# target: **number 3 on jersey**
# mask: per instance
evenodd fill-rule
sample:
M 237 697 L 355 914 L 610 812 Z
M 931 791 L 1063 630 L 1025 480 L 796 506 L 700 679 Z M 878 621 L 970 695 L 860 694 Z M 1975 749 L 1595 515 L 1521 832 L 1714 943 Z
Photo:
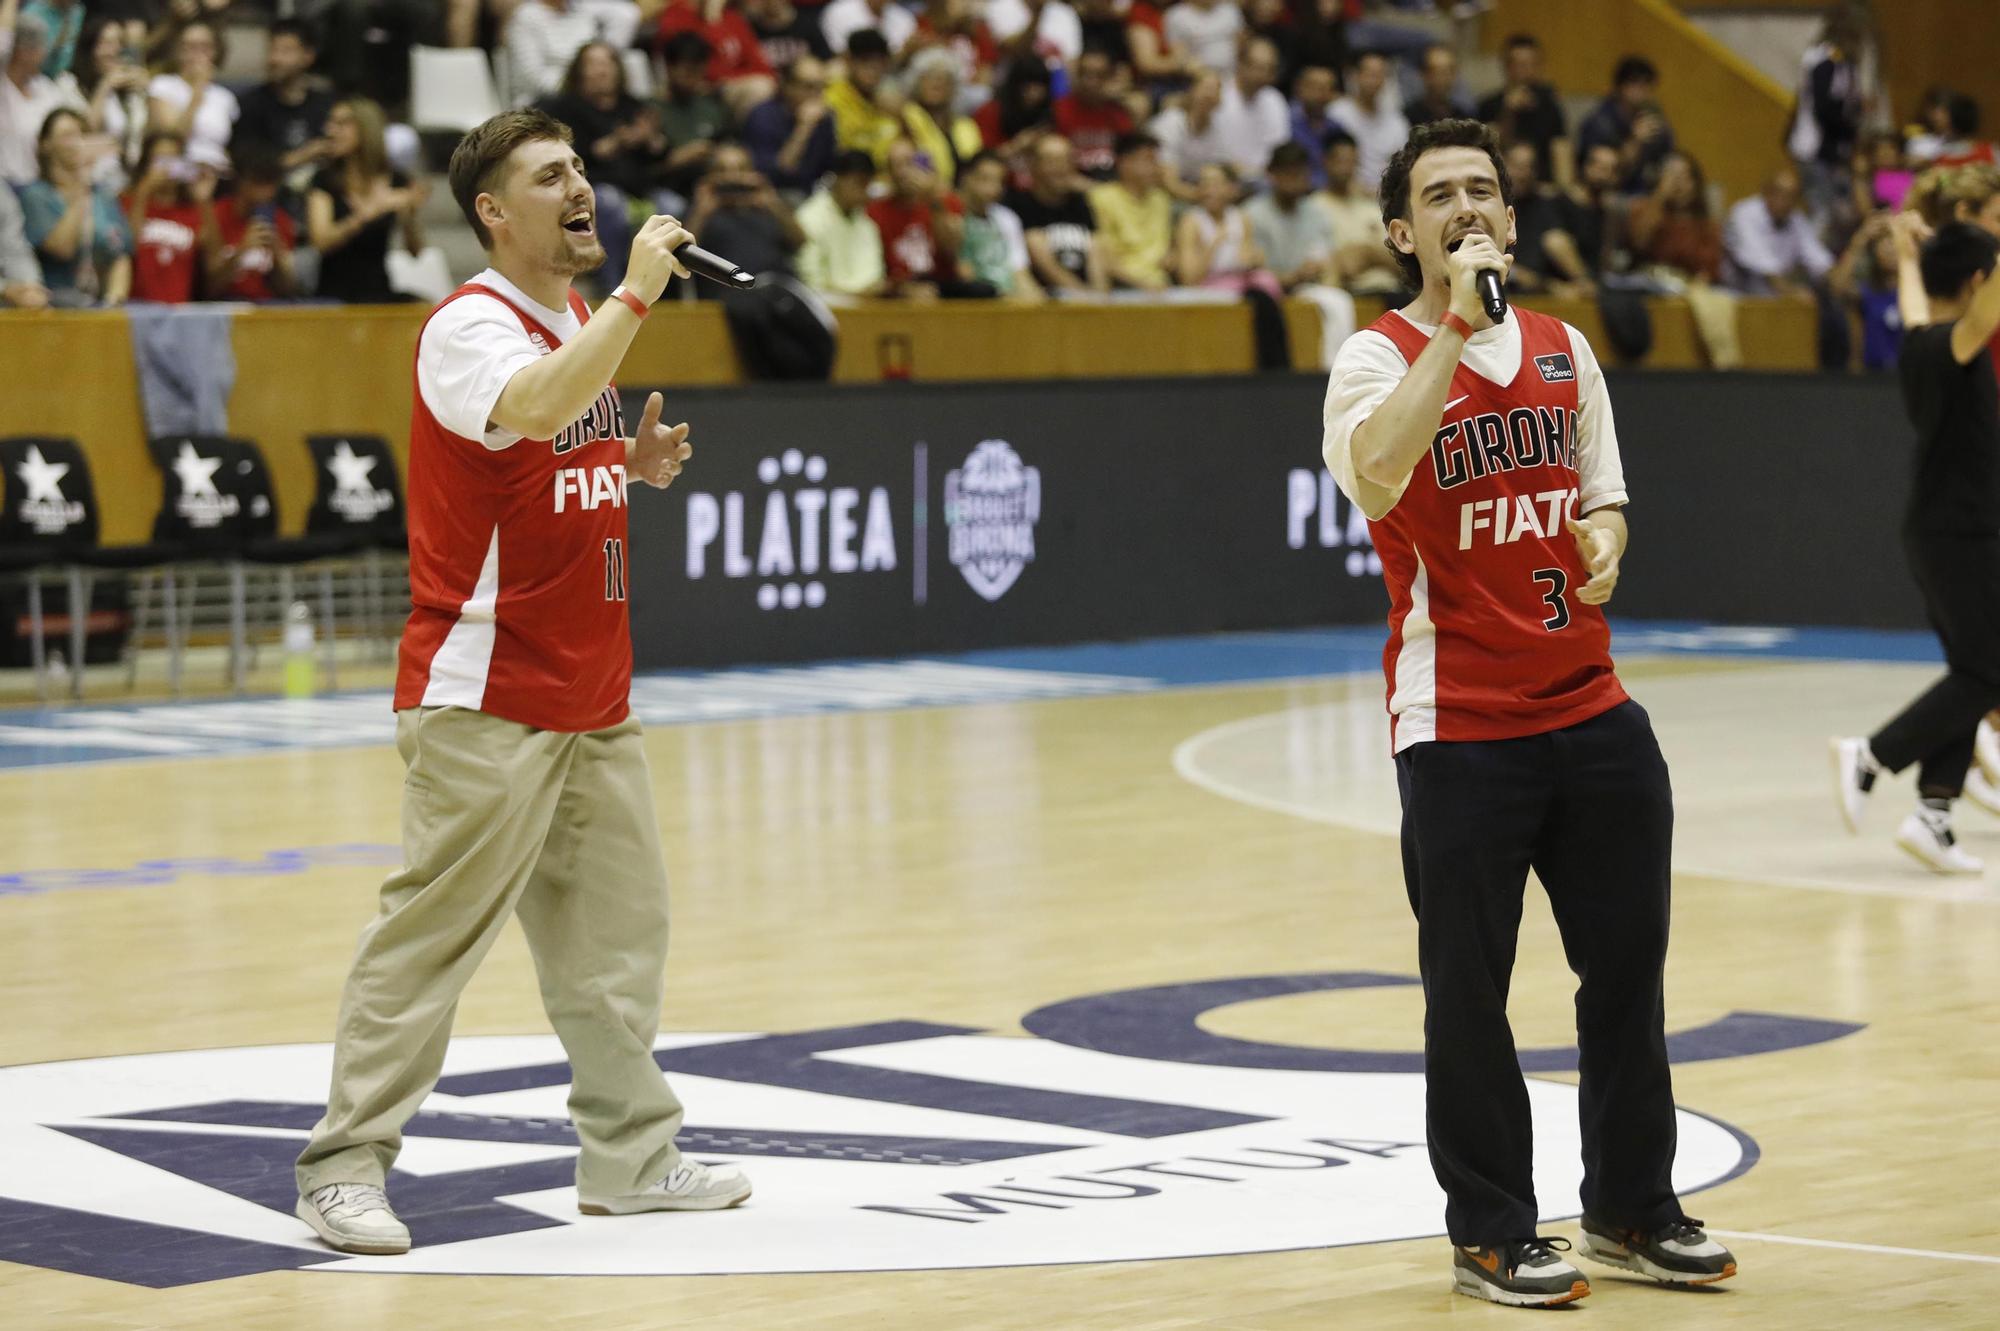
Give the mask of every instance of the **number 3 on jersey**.
M 604 541 L 605 565 L 605 600 L 624 602 L 627 598 L 627 585 L 624 546 L 622 538 L 609 538 Z
M 1561 569 L 1550 568 L 1534 571 L 1531 576 L 1538 586 L 1546 584 L 1547 588 L 1543 592 L 1543 599 L 1552 614 L 1542 622 L 1545 630 L 1552 632 L 1565 628 L 1570 622 L 1570 614 L 1563 597 L 1567 584 L 1567 574 Z

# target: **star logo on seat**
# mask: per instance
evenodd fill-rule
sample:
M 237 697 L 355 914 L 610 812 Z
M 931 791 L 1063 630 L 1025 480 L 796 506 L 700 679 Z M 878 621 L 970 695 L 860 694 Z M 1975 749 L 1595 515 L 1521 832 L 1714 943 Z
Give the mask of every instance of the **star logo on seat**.
M 27 490 L 26 503 L 44 502 L 59 504 L 66 502 L 60 486 L 61 481 L 70 469 L 68 464 L 47 462 L 36 445 L 29 445 L 23 461 L 17 469 L 17 474 Z
M 356 456 L 347 440 L 341 440 L 327 460 L 327 464 L 334 477 L 337 492 L 372 496 L 374 489 L 370 476 L 378 461 L 376 457 Z
M 172 465 L 185 496 L 220 497 L 212 477 L 222 464 L 220 457 L 206 458 L 197 453 L 192 443 L 184 440 Z

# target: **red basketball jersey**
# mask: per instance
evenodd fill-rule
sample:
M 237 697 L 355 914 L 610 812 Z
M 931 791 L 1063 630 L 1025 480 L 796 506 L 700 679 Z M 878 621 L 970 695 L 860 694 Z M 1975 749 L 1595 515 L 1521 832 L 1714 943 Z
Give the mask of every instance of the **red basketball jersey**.
M 615 726 L 628 714 L 632 658 L 627 608 L 625 432 L 616 388 L 606 387 L 588 413 L 551 440 L 524 439 L 498 451 L 445 429 L 428 409 L 419 384 L 413 391 L 408 508 L 412 613 L 402 640 L 394 706 L 445 705 L 472 708 L 539 729 L 578 732 Z M 561 345 L 556 335 L 495 290 L 468 283 L 436 308 L 473 294 L 492 296 L 512 308 L 538 349 L 549 355 Z M 571 291 L 569 304 L 581 322 L 589 317 L 581 298 Z
M 1395 747 L 1419 740 L 1494 740 L 1547 732 L 1589 719 L 1626 700 L 1609 655 L 1609 631 L 1601 610 L 1575 599 L 1589 575 L 1565 525 L 1577 502 L 1578 377 L 1567 329 L 1559 319 L 1517 308 L 1523 357 L 1511 383 L 1499 385 L 1462 364 L 1454 372 L 1440 429 L 1395 506 L 1370 525 L 1392 601 L 1385 665 Z M 1392 312 L 1370 324 L 1413 363 L 1429 343 L 1427 336 Z

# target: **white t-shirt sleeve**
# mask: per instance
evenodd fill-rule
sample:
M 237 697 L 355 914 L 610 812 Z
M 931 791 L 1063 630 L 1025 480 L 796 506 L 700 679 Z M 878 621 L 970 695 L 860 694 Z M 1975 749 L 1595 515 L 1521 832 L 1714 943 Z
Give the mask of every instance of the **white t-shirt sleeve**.
M 1579 409 L 1577 425 L 1577 468 L 1579 475 L 1578 514 L 1601 508 L 1625 504 L 1628 499 L 1610 400 L 1601 368 L 1587 339 L 1576 329 L 1565 324 L 1576 368 Z
M 417 373 L 418 387 L 424 404 L 443 428 L 464 438 L 481 440 L 489 450 L 506 449 L 523 436 L 491 427 L 491 414 L 512 375 L 540 358 L 518 316 L 499 300 L 472 294 L 454 301 L 431 317 L 420 339 Z
M 177 74 L 158 74 L 147 85 L 147 95 L 152 99 L 162 102 L 170 110 L 177 112 L 186 107 L 192 97 L 192 90 L 189 84 Z
M 1402 478 L 1394 487 L 1383 487 L 1358 475 L 1351 452 L 1353 434 L 1404 378 L 1410 367 L 1400 351 L 1381 333 L 1365 330 L 1345 339 L 1336 354 L 1323 409 L 1323 458 L 1342 492 L 1370 519 L 1379 519 L 1391 510 L 1407 488 L 1409 477 Z
M 1004 205 L 994 204 L 991 210 L 994 222 L 1004 241 L 1009 269 L 1017 273 L 1030 267 L 1030 259 L 1025 244 L 1024 228 L 1017 214 Z

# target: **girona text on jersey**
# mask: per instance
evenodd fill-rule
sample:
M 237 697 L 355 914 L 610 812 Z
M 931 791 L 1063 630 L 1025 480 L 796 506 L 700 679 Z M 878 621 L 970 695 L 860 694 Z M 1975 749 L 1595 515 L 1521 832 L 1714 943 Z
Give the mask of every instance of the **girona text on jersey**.
M 1568 479 L 1576 470 L 1576 412 L 1564 406 L 1520 406 L 1506 412 L 1480 412 L 1441 426 L 1429 451 L 1438 490 L 1445 491 L 1501 473 L 1548 469 L 1552 480 Z M 1471 549 L 1476 539 L 1491 545 L 1508 544 L 1526 537 L 1549 538 L 1564 530 L 1564 524 L 1574 513 L 1577 491 L 1574 484 L 1532 492 L 1466 501 L 1459 507 L 1459 550 Z

